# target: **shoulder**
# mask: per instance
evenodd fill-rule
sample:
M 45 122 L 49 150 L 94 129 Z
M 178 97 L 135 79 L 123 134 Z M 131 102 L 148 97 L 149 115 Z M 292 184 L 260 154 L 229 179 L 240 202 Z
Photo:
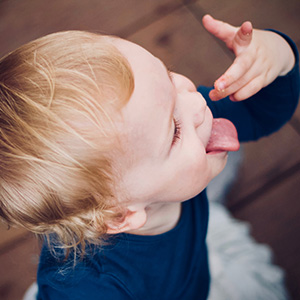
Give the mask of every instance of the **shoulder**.
M 44 246 L 41 253 L 38 271 L 38 281 L 42 281 L 50 283 L 55 285 L 64 284 L 76 284 L 83 278 L 87 276 L 91 277 L 98 276 L 99 271 L 92 263 L 90 259 L 86 257 L 82 259 L 78 258 L 75 260 L 71 256 L 66 259 L 62 252 L 57 252 L 53 253 L 47 248 L 49 247 Z
M 38 273 L 37 283 L 38 282 L 40 299 L 44 299 L 43 295 L 47 295 L 46 299 L 84 299 L 98 299 L 99 297 L 105 299 L 135 299 L 120 278 L 108 272 L 103 272 L 103 269 L 99 260 L 99 255 L 87 255 L 82 259 L 77 261 L 75 265 L 73 260 L 71 258 L 66 261 L 61 260 L 61 258 L 53 256 L 45 247 L 42 252 Z
M 135 299 L 131 293 L 123 283 L 119 279 L 115 277 L 111 274 L 104 274 L 102 273 L 98 276 L 92 276 L 92 277 L 87 274 L 83 277 L 77 278 L 76 281 L 72 280 L 68 280 L 67 281 L 68 277 L 64 278 L 64 280 L 58 280 L 57 275 L 54 281 L 52 275 L 47 278 L 43 278 L 38 280 L 39 299 L 55 300 L 60 299 L 69 300 L 94 299 L 103 299 L 126 300 Z

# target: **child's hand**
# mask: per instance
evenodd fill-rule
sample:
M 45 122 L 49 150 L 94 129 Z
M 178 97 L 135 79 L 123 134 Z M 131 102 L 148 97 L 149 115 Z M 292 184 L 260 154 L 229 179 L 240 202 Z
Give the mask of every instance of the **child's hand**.
M 226 23 L 214 19 L 208 15 L 203 16 L 203 25 L 207 30 L 221 40 L 225 42 L 227 47 L 235 53 L 236 58 L 232 64 L 221 77 L 216 80 L 214 86 L 215 89 L 211 91 L 209 95 L 212 100 L 218 100 L 229 95 L 231 100 L 236 101 L 240 101 L 248 98 L 256 93 L 261 89 L 271 83 L 277 76 L 281 76 L 286 74 L 293 68 L 295 61 L 294 55 L 288 43 L 279 35 L 271 31 L 257 30 L 253 30 L 251 22 L 245 22 L 239 27 L 234 27 Z

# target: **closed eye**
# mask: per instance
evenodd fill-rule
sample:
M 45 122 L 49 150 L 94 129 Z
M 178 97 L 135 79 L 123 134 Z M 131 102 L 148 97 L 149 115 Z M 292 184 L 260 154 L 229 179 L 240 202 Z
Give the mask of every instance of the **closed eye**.
M 172 147 L 174 145 L 180 140 L 181 136 L 181 125 L 180 121 L 174 118 L 174 131 L 172 143 Z

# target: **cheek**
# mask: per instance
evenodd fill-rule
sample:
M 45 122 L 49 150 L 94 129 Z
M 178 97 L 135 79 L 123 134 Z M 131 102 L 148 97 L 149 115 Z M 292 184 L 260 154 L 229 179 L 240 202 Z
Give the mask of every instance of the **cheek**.
M 197 184 L 201 190 L 205 188 L 211 179 L 212 175 L 211 169 L 209 164 L 206 158 L 206 153 L 201 153 L 200 158 L 198 155 L 197 159 L 192 162 L 190 169 L 190 173 L 193 178 L 190 178 Z
M 178 180 L 178 185 L 180 186 L 184 185 L 185 189 L 189 189 L 192 194 L 197 194 L 203 190 L 207 185 L 211 179 L 212 175 L 212 171 L 206 157 L 206 154 L 203 150 L 198 152 L 190 153 L 186 154 L 182 163 L 183 164 L 178 172 L 179 179 Z

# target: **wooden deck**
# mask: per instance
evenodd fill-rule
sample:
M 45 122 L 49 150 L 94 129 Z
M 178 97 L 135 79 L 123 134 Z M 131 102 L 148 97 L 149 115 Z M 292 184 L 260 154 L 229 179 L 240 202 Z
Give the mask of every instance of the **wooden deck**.
M 231 63 L 232 56 L 222 44 L 206 33 L 201 24 L 201 18 L 206 12 L 238 26 L 242 21 L 250 19 L 257 28 L 275 28 L 290 35 L 300 48 L 300 0 L 294 0 L 231 0 L 227 1 L 213 0 L 184 1 L 176 0 L 84 0 L 23 0 L 0 0 L 0 56 L 24 43 L 51 32 L 70 29 L 92 30 L 103 33 L 119 35 L 143 46 L 160 58 L 175 71 L 182 73 L 189 77 L 197 84 L 211 85 L 214 81 Z M 300 299 L 300 122 L 300 106 L 297 111 L 289 123 L 279 132 L 258 142 L 244 145 L 244 161 L 236 182 L 228 198 L 228 206 L 234 216 L 251 223 L 253 236 L 261 243 L 269 244 L 273 249 L 275 262 L 286 270 L 287 285 L 293 299 Z M 19 300 L 28 286 L 35 280 L 39 249 L 35 236 L 20 229 L 7 230 L 2 226 L 0 230 L 0 300 Z

